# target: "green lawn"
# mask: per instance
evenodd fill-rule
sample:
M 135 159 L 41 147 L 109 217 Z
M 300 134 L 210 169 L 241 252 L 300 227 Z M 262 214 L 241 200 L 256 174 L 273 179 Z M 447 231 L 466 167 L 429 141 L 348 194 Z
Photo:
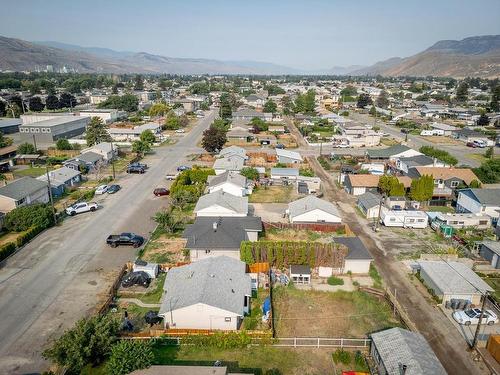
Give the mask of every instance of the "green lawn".
M 425 208 L 425 211 L 435 212 L 448 213 L 454 213 L 455 211 L 456 210 L 452 207 L 446 206 L 430 206 Z
M 14 175 L 18 178 L 27 176 L 36 178 L 46 173 L 46 168 L 44 167 L 28 167 L 30 168 L 14 170 Z
M 485 275 L 482 277 L 484 281 L 494 289 L 494 291 L 492 295 L 496 302 L 500 304 L 500 274 L 493 274 L 489 275 Z

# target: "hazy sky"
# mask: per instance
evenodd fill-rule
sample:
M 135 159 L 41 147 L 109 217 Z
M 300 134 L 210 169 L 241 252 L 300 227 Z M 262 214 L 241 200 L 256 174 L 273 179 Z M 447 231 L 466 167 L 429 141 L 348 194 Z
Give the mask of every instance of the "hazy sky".
M 175 57 L 198 57 L 228 60 L 251 60 L 266 61 L 304 69 L 317 69 L 355 64 L 366 65 L 394 56 L 404 57 L 419 52 L 441 39 L 460 39 L 474 35 L 500 34 L 500 0 L 350 0 L 301 0 L 227 0 L 183 1 L 113 0 L 76 0 L 24 1 L 0 0 L 0 35 L 35 41 L 50 40 L 86 46 L 106 47 L 118 50 L 141 51 Z

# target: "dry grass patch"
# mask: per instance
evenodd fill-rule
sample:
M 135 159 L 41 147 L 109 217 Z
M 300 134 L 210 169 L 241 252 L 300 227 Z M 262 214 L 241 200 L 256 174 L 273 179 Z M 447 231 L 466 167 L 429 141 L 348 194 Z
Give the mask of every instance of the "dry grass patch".
M 449 137 L 441 136 L 425 136 L 424 139 L 431 142 L 435 144 L 439 144 L 456 145 L 463 145 L 463 143 L 457 140 L 453 139 Z
M 293 185 L 289 186 L 275 186 L 263 187 L 255 189 L 249 198 L 249 203 L 288 203 L 298 198 L 298 194 L 295 189 Z
M 185 248 L 186 240 L 182 238 L 174 238 L 162 235 L 157 238 L 149 242 L 143 252 L 142 259 L 146 261 L 158 263 L 175 263 L 184 261 L 184 256 L 183 251 Z

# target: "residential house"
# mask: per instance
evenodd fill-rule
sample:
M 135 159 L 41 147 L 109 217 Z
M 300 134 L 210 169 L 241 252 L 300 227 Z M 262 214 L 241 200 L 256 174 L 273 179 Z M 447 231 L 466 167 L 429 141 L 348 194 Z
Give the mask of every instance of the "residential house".
M 341 134 L 340 136 L 334 136 L 335 143 L 343 143 L 348 145 L 351 147 L 368 147 L 379 146 L 381 137 L 379 133 L 370 128 L 363 125 L 346 122 L 338 125 L 338 129 L 340 130 Z
M 482 133 L 479 132 L 471 129 L 466 128 L 462 128 L 452 132 L 452 137 L 466 143 L 471 142 L 478 140 L 480 140 L 486 142 L 488 141 L 488 137 Z
M 227 193 L 222 190 L 216 190 L 218 191 L 201 196 L 196 205 L 194 211 L 197 217 L 207 216 L 216 217 L 243 217 L 248 216 L 248 197 L 237 196 Z
M 439 135 L 447 136 L 451 136 L 454 131 L 458 130 L 458 128 L 447 124 L 434 122 L 435 123 L 430 124 L 430 127 L 438 132 Z
M 331 203 L 325 200 L 320 199 L 312 195 L 310 195 L 289 203 L 286 212 L 288 216 L 290 223 L 341 223 L 341 217 L 337 208 Z
M 416 332 L 412 332 L 402 328 L 391 328 L 371 334 L 371 344 L 370 353 L 377 366 L 378 374 L 383 375 L 447 375 L 446 371 L 432 350 L 429 344 L 421 334 Z
M 275 180 L 286 181 L 286 182 L 291 181 L 296 181 L 299 177 L 299 170 L 295 168 L 271 168 L 271 179 Z
M 102 155 L 103 160 L 107 162 L 111 161 L 114 157 L 117 157 L 118 153 L 118 147 L 110 142 L 102 142 L 90 147 L 85 149 L 81 152 L 82 154 L 86 152 L 91 152 Z
M 498 241 L 485 240 L 480 242 L 479 243 L 479 255 L 490 262 L 490 265 L 496 269 L 500 269 L 500 242 Z
M 303 159 L 299 152 L 291 151 L 277 148 L 275 151 L 276 151 L 277 158 L 279 163 L 288 164 L 293 164 L 302 163 Z
M 491 223 L 492 221 L 490 216 L 486 215 L 467 213 L 463 214 L 453 213 L 443 213 L 437 212 L 432 219 L 431 226 L 435 229 L 441 226 L 447 226 L 458 229 L 463 228 L 470 227 L 474 227 L 478 229 L 486 229 L 491 228 Z M 428 211 L 428 216 L 430 213 Z
M 76 187 L 82 180 L 82 176 L 80 171 L 70 168 L 63 166 L 63 167 L 53 170 L 49 172 L 49 176 L 51 188 L 52 196 L 57 197 L 62 196 L 67 188 Z M 46 173 L 36 178 L 39 180 L 45 183 L 48 181 Z
M 245 159 L 239 155 L 232 155 L 230 156 L 216 159 L 213 165 L 214 170 L 216 175 L 222 174 L 226 172 L 239 172 L 244 167 Z
M 256 117 L 264 121 L 272 121 L 272 117 L 273 117 L 272 113 L 259 112 L 253 109 L 249 109 L 245 108 L 246 109 L 241 109 L 236 111 L 232 113 L 232 119 L 235 120 L 247 121 L 248 122 L 252 120 L 252 119 Z
M 252 193 L 252 186 L 248 179 L 236 172 L 227 171 L 221 174 L 213 176 L 208 176 L 208 191 L 211 193 L 216 191 L 221 190 L 227 193 L 237 196 L 245 196 Z
M 86 169 L 87 171 L 91 171 L 95 169 L 100 163 L 105 163 L 103 156 L 99 154 L 92 151 L 88 151 L 77 156 L 73 158 L 67 160 L 63 162 L 64 166 L 75 170 L 79 170 Z
M 404 174 L 408 174 L 409 169 L 415 167 L 444 167 L 444 164 L 432 158 L 425 155 L 417 155 L 410 157 L 401 157 L 395 158 L 396 167 L 400 172 Z
M 354 195 L 360 195 L 366 193 L 367 191 L 376 192 L 378 189 L 378 185 L 380 176 L 368 174 L 349 174 L 345 176 L 344 183 L 344 188 L 347 193 Z
M 257 108 L 263 108 L 264 105 L 266 101 L 266 99 L 263 95 L 255 94 L 251 94 L 244 98 L 244 103 L 250 106 Z
M 238 259 L 234 259 L 226 256 L 221 256 L 204 259 L 184 266 L 171 268 L 166 276 L 163 288 L 164 293 L 162 299 L 159 315 L 163 317 L 165 327 L 180 329 L 199 329 L 232 331 L 240 328 L 244 315 L 250 314 L 250 302 L 252 293 L 250 275 L 246 273 L 246 264 Z
M 500 189 L 464 189 L 459 191 L 456 207 L 456 211 L 459 213 L 468 213 L 485 214 L 491 217 L 493 224 L 496 224 L 499 218 L 500 212 Z
M 108 127 L 107 131 L 114 141 L 132 141 L 139 140 L 141 133 L 147 130 L 151 131 L 156 136 L 160 136 L 162 131 L 161 124 L 155 123 L 149 123 L 135 126 L 116 126 Z
M 407 146 L 400 144 L 398 144 L 384 149 L 371 149 L 366 151 L 367 157 L 371 160 L 394 160 L 401 157 L 410 157 L 414 156 L 421 155 L 421 153 Z
M 218 157 L 227 157 L 236 156 L 240 157 L 244 160 L 248 160 L 248 156 L 246 155 L 246 151 L 244 148 L 236 146 L 232 146 L 224 148 L 219 152 Z
M 38 203 L 48 203 L 49 201 L 48 187 L 46 182 L 41 181 L 31 177 L 26 176 L 19 179 L 15 180 L 0 188 L 0 212 L 7 213 L 18 207 Z
M 344 245 L 348 248 L 348 252 L 344 260 L 344 264 L 343 273 L 347 273 L 350 272 L 354 274 L 369 274 L 370 266 L 374 258 L 372 257 L 359 237 L 334 237 L 333 240 L 336 244 L 337 243 Z
M 471 269 L 462 263 L 454 261 L 418 261 L 419 273 L 423 282 L 437 297 L 441 299 L 443 304 L 452 299 L 459 299 L 468 301 L 472 304 L 477 305 L 481 304 L 481 296 L 487 292 L 495 291 Z
M 358 196 L 357 206 L 367 219 L 373 219 L 378 218 L 379 213 L 380 203 L 382 199 L 381 195 L 375 192 L 367 191 L 367 192 Z
M 258 237 L 258 233 L 262 231 L 262 223 L 260 217 L 248 217 L 197 217 L 193 224 L 188 225 L 184 231 L 183 237 L 187 239 L 186 248 L 190 250 L 190 258 L 192 262 L 209 257 L 216 257 L 222 255 L 226 255 L 239 260 L 240 254 L 240 245 L 242 241 L 257 241 Z

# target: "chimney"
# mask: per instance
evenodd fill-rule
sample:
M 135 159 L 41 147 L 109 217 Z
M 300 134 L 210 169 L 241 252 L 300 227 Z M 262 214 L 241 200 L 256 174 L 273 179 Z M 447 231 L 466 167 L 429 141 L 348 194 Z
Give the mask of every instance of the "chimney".
M 213 231 L 216 232 L 218 227 L 218 223 L 217 222 L 213 222 Z

